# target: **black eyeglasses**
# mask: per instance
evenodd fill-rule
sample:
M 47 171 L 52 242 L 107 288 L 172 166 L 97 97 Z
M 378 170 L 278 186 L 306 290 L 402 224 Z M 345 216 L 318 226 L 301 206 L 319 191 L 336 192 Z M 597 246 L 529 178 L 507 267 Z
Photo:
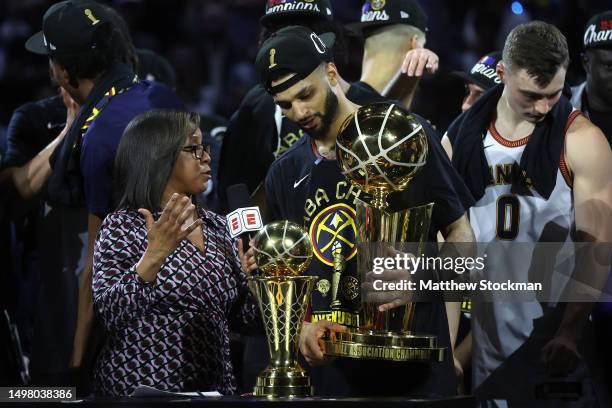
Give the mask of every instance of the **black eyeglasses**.
M 201 160 L 203 156 L 203 154 L 205 151 L 210 158 L 211 156 L 211 150 L 210 145 L 197 144 L 193 145 L 184 146 L 182 150 L 184 151 L 191 152 L 195 160 Z

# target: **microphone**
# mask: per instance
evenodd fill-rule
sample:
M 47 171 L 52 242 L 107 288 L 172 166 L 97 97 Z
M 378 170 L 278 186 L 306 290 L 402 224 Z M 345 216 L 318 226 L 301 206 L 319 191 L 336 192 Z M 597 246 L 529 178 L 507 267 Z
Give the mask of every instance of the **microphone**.
M 263 226 L 262 220 L 259 207 L 253 206 L 250 197 L 246 184 L 241 183 L 228 186 L 227 193 L 228 203 L 230 210 L 226 217 L 230 235 L 234 238 L 240 236 L 243 243 L 243 250 L 248 250 L 251 233 L 259 231 Z

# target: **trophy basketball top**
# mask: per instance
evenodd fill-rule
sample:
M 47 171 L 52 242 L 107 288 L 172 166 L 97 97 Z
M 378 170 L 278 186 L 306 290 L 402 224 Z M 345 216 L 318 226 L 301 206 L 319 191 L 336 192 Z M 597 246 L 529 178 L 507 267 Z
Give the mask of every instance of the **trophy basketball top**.
M 426 133 L 418 119 L 404 109 L 392 103 L 376 103 L 361 107 L 344 122 L 337 137 L 337 156 L 346 177 L 364 191 L 374 195 L 372 206 L 381 209 L 387 208 L 386 196 L 389 192 L 404 190 L 426 161 L 428 147 Z
M 273 222 L 265 225 L 263 229 L 258 232 L 254 239 L 254 246 L 255 258 L 259 268 L 265 276 L 272 277 L 297 276 L 304 272 L 309 265 L 312 258 L 312 249 L 309 236 L 306 231 L 297 224 L 287 220 Z

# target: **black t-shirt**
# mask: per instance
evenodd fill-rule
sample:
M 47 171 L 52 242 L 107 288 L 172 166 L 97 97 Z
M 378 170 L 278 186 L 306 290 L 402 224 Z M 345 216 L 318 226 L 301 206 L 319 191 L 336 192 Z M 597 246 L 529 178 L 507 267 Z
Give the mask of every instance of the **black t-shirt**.
M 304 131 L 295 123 L 282 116 L 272 97 L 261 85 L 257 85 L 248 92 L 238 109 L 231 118 L 224 137 L 221 152 L 218 177 L 219 196 L 222 207 L 218 209 L 222 212 L 227 210 L 225 206 L 227 187 L 233 184 L 245 183 L 251 194 L 265 178 L 270 165 L 293 145 L 305 135 Z M 360 105 L 383 101 L 383 97 L 367 84 L 362 82 L 357 82 L 351 85 L 346 95 L 348 99 Z
M 350 87 L 346 93 L 346 96 L 349 100 L 358 105 L 365 105 L 378 102 L 388 102 L 389 99 L 381 95 L 372 87 L 368 84 L 362 81 L 352 82 Z
M 22 105 L 16 109 L 11 117 L 7 130 L 7 148 L 0 165 L 0 170 L 15 166 L 23 166 L 33 158 L 52 141 L 56 138 L 65 125 L 66 109 L 60 96 L 56 96 Z M 22 200 L 11 183 L 5 183 L 0 191 L 0 217 L 9 216 L 17 223 L 34 227 L 39 201 Z
M 304 225 L 312 238 L 314 254 L 308 273 L 321 278 L 312 293 L 311 310 L 312 320 L 326 319 L 350 326 L 355 325 L 360 301 L 355 295 L 355 281 L 357 277 L 354 240 L 356 232 L 353 216 L 355 200 L 363 194 L 345 179 L 336 161 L 328 161 L 318 156 L 310 138 L 302 138 L 278 160 L 272 164 L 266 180 L 267 203 L 272 219 L 289 219 Z M 431 364 L 386 362 L 340 358 L 330 365 L 311 369 L 316 393 L 323 395 L 418 395 L 429 396 L 454 394 L 455 384 L 452 356 L 442 363 Z M 427 133 L 429 146 L 427 162 L 407 189 L 390 197 L 392 209 L 402 209 L 431 202 L 435 203 L 429 237 L 430 242 L 435 242 L 437 232 L 461 217 L 473 202 L 471 195 L 446 156 L 434 131 L 426 121 L 419 117 Z M 440 345 L 450 347 L 449 334 L 444 302 L 418 303 L 415 315 L 415 331 L 437 335 Z M 331 283 L 333 271 L 332 246 L 340 243 L 342 252 L 347 262 L 338 291 L 338 297 L 342 304 L 340 308 L 331 310 Z
M 36 321 L 33 327 L 28 324 L 18 329 L 23 329 L 22 344 L 31 357 L 30 372 L 37 378 L 42 374 L 52 376 L 67 372 L 72 349 L 76 316 L 77 293 L 79 274 L 84 268 L 84 258 L 83 253 L 87 246 L 79 237 L 86 236 L 87 226 L 86 212 L 75 209 L 59 209 L 42 204 L 47 192 L 43 189 L 41 200 L 21 200 L 11 184 L 5 183 L 0 194 L 2 198 L 0 209 L 9 210 L 15 236 L 21 250 L 10 254 L 18 263 L 14 273 L 36 282 L 35 289 L 27 283 L 16 292 L 17 296 L 34 296 L 37 301 L 26 310 L 35 314 Z M 11 118 L 7 133 L 8 149 L 2 160 L 2 168 L 24 165 L 55 139 L 65 126 L 66 109 L 60 96 L 49 98 L 24 104 L 15 110 Z M 8 221 L 0 216 L 0 225 Z M 8 265 L 12 263 L 3 257 Z
M 35 156 L 56 137 L 64 127 L 66 118 L 66 109 L 60 96 L 48 98 L 27 103 L 17 108 L 12 115 L 7 131 L 7 149 L 2 161 L 2 168 L 24 165 Z

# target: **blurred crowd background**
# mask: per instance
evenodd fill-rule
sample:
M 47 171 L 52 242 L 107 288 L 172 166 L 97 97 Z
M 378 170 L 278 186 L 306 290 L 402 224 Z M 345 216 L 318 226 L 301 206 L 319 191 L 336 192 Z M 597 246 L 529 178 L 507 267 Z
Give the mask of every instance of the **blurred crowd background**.
M 227 118 L 236 110 L 245 94 L 257 82 L 252 64 L 257 50 L 260 18 L 264 11 L 264 0 L 114 0 L 103 1 L 117 10 L 127 20 L 136 48 L 148 48 L 164 56 L 170 61 L 177 73 L 177 91 L 192 111 L 208 114 L 214 114 Z M 428 119 L 442 131 L 459 112 L 464 89 L 462 81 L 450 75 L 453 70 L 468 70 L 484 53 L 501 49 L 507 33 L 516 25 L 534 19 L 540 19 L 557 25 L 567 37 L 572 59 L 567 78 L 570 85 L 579 83 L 584 75 L 580 65 L 581 37 L 586 22 L 591 15 L 609 8 L 611 0 L 526 0 L 521 2 L 504 0 L 429 0 L 421 2 L 430 20 L 426 46 L 440 56 L 440 71 L 434 76 L 424 76 L 413 109 Z M 7 124 L 14 109 L 23 103 L 56 94 L 50 83 L 46 58 L 26 51 L 23 45 L 26 39 L 41 28 L 42 16 L 53 0 L 9 0 L 0 3 L 0 141 L 4 141 Z M 358 21 L 362 0 L 332 0 L 335 18 L 345 24 Z M 347 80 L 357 80 L 360 70 L 362 49 L 359 38 L 349 35 L 350 63 L 339 68 Z

